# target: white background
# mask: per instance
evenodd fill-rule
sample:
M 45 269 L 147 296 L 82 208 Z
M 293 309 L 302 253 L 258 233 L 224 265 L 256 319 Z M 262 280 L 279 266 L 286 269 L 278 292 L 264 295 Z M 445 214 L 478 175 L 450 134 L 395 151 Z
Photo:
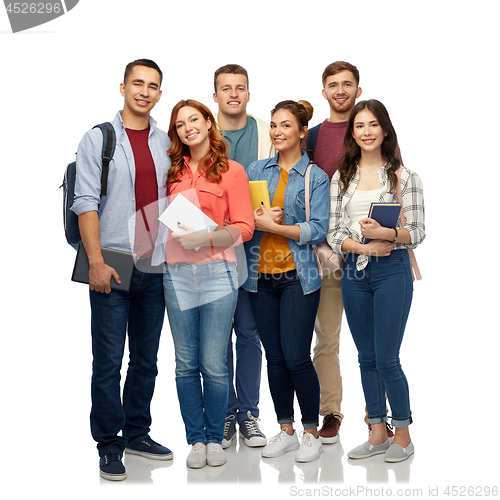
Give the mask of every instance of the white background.
M 494 217 L 498 212 L 499 83 L 497 10 L 492 1 L 342 2 L 310 0 L 302 3 L 253 0 L 249 2 L 91 0 L 83 0 L 67 15 L 23 33 L 12 34 L 6 13 L 0 10 L 0 153 L 2 213 L 2 316 L 1 369 L 2 488 L 12 499 L 43 494 L 55 499 L 139 495 L 145 486 L 128 481 L 121 485 L 99 484 L 97 454 L 89 430 L 91 360 L 88 294 L 86 287 L 69 281 L 75 253 L 64 241 L 60 185 L 65 165 L 72 160 L 82 135 L 96 123 L 111 120 L 122 104 L 119 88 L 127 62 L 144 57 L 155 60 L 164 71 L 163 96 L 153 112 L 161 128 L 167 129 L 172 107 L 179 99 L 194 98 L 217 110 L 212 98 L 214 69 L 229 62 L 241 64 L 249 71 L 251 100 L 247 111 L 267 120 L 274 105 L 284 99 L 307 99 L 316 108 L 311 127 L 328 117 L 328 105 L 321 95 L 321 73 L 333 60 L 348 60 L 360 69 L 363 98 L 379 98 L 387 107 L 397 131 L 405 166 L 419 173 L 425 188 L 427 239 L 416 252 L 424 279 L 415 285 L 414 301 L 400 357 L 410 383 L 414 424 L 411 429 L 416 448 L 408 487 L 459 486 L 498 485 L 498 360 L 498 237 Z M 174 449 L 174 465 L 151 472 L 152 485 L 144 492 L 160 499 L 171 494 L 174 487 L 187 485 L 185 459 L 188 452 L 175 389 L 173 347 L 166 323 L 159 355 L 159 373 L 153 406 L 152 437 Z M 344 395 L 341 440 L 346 452 L 367 438 L 363 418 L 363 402 L 355 349 L 344 321 L 341 349 Z M 289 484 L 278 484 L 278 472 L 268 464 L 260 465 L 261 483 L 240 485 L 238 489 L 211 480 L 199 489 L 190 484 L 185 496 L 250 495 L 289 497 Z M 278 431 L 264 371 L 262 380 L 261 427 L 269 437 Z M 368 470 L 348 464 L 344 452 L 340 485 L 366 485 Z M 292 483 L 302 488 L 323 484 L 306 485 L 299 470 Z M 394 475 L 389 471 L 387 482 L 394 485 Z

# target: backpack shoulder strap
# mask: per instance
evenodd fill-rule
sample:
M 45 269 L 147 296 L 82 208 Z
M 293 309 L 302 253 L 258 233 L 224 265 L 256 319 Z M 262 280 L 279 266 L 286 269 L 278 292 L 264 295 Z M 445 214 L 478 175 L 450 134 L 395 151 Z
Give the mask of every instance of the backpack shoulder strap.
M 101 192 L 101 197 L 107 195 L 107 185 L 109 170 L 109 165 L 114 153 L 116 145 L 116 136 L 113 125 L 109 122 L 105 122 L 92 128 L 100 128 L 103 135 L 102 160 Z
M 305 201 L 306 217 L 306 221 L 309 221 L 310 215 L 310 174 L 312 166 L 312 163 L 309 163 L 309 164 L 306 171 L 305 178 Z

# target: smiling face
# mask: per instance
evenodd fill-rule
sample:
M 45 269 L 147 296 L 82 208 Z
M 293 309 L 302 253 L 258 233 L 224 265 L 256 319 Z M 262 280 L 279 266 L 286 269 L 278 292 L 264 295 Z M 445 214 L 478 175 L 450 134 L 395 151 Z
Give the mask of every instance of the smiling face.
M 354 107 L 356 98 L 357 98 L 361 95 L 362 89 L 358 87 L 354 75 L 348 70 L 344 70 L 326 78 L 322 94 L 329 104 L 332 112 L 340 114 L 346 114 Z
M 373 153 L 380 152 L 382 143 L 386 134 L 383 130 L 374 114 L 366 108 L 362 110 L 355 116 L 353 125 L 352 136 L 360 148 L 362 153 Z
M 160 83 L 160 75 L 155 69 L 144 66 L 135 66 L 130 73 L 126 81 L 120 85 L 120 89 L 121 95 L 125 98 L 123 112 L 127 115 L 134 115 L 138 117 L 148 117 L 151 110 L 159 100 L 161 96 Z
M 216 90 L 213 95 L 214 101 L 219 104 L 219 113 L 233 117 L 241 116 L 242 114 L 246 114 L 246 107 L 250 97 L 248 90 L 248 86 L 247 79 L 244 75 L 238 74 L 223 73 L 217 77 Z
M 205 119 L 203 115 L 196 108 L 189 106 L 185 106 L 179 109 L 175 123 L 175 129 L 180 141 L 191 149 L 195 148 L 203 151 L 208 150 L 209 144 L 209 131 L 211 127 L 211 123 L 210 119 Z
M 270 137 L 277 151 L 282 153 L 292 151 L 295 149 L 300 152 L 300 141 L 304 138 L 306 130 L 301 130 L 296 117 L 291 112 L 286 109 L 279 109 L 273 114 L 270 126 Z

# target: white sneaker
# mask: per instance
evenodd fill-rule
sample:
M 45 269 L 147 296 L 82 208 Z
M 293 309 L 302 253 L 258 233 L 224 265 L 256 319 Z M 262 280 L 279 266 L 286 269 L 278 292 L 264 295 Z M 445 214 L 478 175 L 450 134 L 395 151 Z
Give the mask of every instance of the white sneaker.
M 301 442 L 295 458 L 296 462 L 310 462 L 315 460 L 319 458 L 323 450 L 320 437 L 316 438 L 309 432 L 303 432 Z
M 299 444 L 297 435 L 295 429 L 291 436 L 287 434 L 286 430 L 283 429 L 275 436 L 269 439 L 269 443 L 264 448 L 261 455 L 266 458 L 273 458 L 278 457 L 290 451 L 295 450 L 299 448 Z
M 207 463 L 207 447 L 204 443 L 198 442 L 193 445 L 189 454 L 187 458 L 187 466 L 191 468 L 203 468 Z
M 226 463 L 227 460 L 225 452 L 222 448 L 221 444 L 217 443 L 208 443 L 206 447 L 207 451 L 206 460 L 207 465 L 212 467 L 216 466 L 220 466 Z

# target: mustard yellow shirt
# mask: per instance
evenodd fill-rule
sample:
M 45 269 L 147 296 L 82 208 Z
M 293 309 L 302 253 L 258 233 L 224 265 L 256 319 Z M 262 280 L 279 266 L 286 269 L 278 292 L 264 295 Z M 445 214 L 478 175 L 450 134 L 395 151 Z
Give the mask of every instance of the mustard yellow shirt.
M 280 235 L 265 232 L 261 242 L 258 268 L 259 272 L 267 274 L 276 274 L 285 272 L 296 268 L 288 243 L 286 238 Z M 275 207 L 277 206 L 284 207 L 284 197 L 288 179 L 288 171 L 281 169 L 280 179 L 274 196 L 272 206 Z M 282 219 L 281 224 L 284 224 Z

